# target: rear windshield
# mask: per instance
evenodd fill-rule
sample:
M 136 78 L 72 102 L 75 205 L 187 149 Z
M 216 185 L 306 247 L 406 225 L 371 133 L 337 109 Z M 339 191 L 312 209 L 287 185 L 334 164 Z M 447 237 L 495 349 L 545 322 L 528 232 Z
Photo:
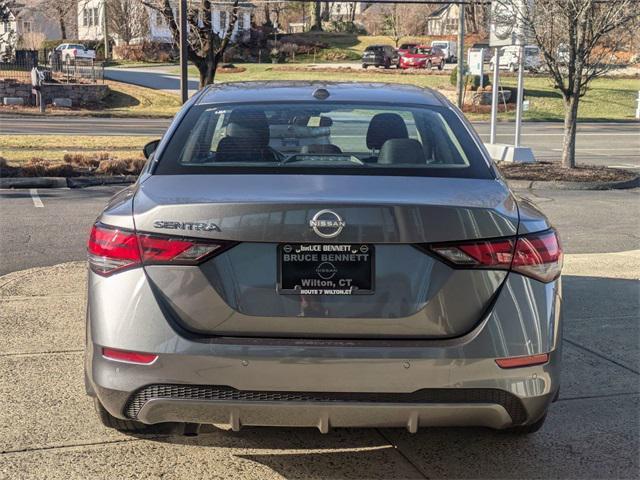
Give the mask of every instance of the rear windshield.
M 411 53 L 416 54 L 427 55 L 431 54 L 432 50 L 431 48 L 419 47 L 411 50 Z
M 183 119 L 158 160 L 156 174 L 239 173 L 307 173 L 444 176 L 468 178 L 493 178 L 493 173 L 465 127 L 451 110 L 440 107 L 411 107 L 334 103 L 301 103 L 267 104 L 202 105 L 193 107 Z
M 365 49 L 365 52 L 378 52 L 383 51 L 385 47 L 383 46 L 370 46 Z
M 400 47 L 400 49 L 408 49 L 413 48 L 417 45 L 415 44 L 402 44 Z

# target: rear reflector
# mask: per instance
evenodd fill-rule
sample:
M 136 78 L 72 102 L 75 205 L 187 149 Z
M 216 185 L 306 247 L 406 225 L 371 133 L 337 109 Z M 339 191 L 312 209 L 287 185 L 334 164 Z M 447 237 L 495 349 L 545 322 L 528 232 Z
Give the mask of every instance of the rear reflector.
M 101 275 L 107 276 L 124 269 L 142 265 L 157 264 L 195 265 L 235 245 L 235 242 L 216 241 L 144 234 L 137 234 L 130 231 L 98 224 L 93 226 L 88 243 L 88 259 L 91 270 Z
M 498 366 L 505 369 L 531 366 L 543 364 L 549 362 L 549 353 L 541 354 L 519 357 L 501 358 L 495 360 Z
M 113 360 L 130 363 L 148 365 L 154 362 L 158 357 L 157 355 L 146 353 L 134 352 L 107 348 L 103 348 L 102 353 L 103 357 Z
M 439 244 L 428 246 L 429 250 L 433 252 L 457 268 L 471 268 L 511 270 L 544 282 L 549 282 L 557 278 L 561 273 L 563 257 L 562 250 L 556 232 L 551 229 L 544 232 L 513 237 L 470 242 L 464 242 L 449 244 Z

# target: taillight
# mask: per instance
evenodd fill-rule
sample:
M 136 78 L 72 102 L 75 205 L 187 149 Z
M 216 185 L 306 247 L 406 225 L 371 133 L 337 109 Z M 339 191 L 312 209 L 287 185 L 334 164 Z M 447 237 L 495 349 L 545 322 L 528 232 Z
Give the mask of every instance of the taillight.
M 543 232 L 514 237 L 479 241 L 430 245 L 428 249 L 456 268 L 471 268 L 511 270 L 544 282 L 549 282 L 557 278 L 561 273 L 563 258 L 562 250 L 556 232 L 551 229 Z
M 213 241 L 177 237 L 159 236 L 148 234 L 137 234 L 130 231 L 102 225 L 93 225 L 88 244 L 88 259 L 91 270 L 101 275 L 107 276 L 124 269 L 142 265 L 155 264 L 170 264 L 195 265 L 233 246 L 235 242 Z

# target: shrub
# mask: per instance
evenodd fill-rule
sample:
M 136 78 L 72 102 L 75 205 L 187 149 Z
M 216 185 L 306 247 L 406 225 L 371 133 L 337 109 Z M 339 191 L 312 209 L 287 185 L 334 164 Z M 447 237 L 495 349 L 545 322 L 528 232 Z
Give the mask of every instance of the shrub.
M 344 49 L 336 48 L 331 48 L 322 50 L 318 53 L 317 58 L 328 61 L 360 60 L 361 56 L 359 53 Z

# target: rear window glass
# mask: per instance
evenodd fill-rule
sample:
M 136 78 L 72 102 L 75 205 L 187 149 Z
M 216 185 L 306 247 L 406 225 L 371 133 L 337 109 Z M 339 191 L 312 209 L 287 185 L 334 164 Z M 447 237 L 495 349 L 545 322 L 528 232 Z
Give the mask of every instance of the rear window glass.
M 365 49 L 366 52 L 377 52 L 382 51 L 384 50 L 384 46 L 370 46 Z
M 465 127 L 452 111 L 438 107 L 407 107 L 380 105 L 313 103 L 300 102 L 288 104 L 265 104 L 203 105 L 193 107 L 184 118 L 162 153 L 155 174 L 214 173 L 218 172 L 321 173 L 445 176 L 472 178 L 493 178 L 493 174 Z

